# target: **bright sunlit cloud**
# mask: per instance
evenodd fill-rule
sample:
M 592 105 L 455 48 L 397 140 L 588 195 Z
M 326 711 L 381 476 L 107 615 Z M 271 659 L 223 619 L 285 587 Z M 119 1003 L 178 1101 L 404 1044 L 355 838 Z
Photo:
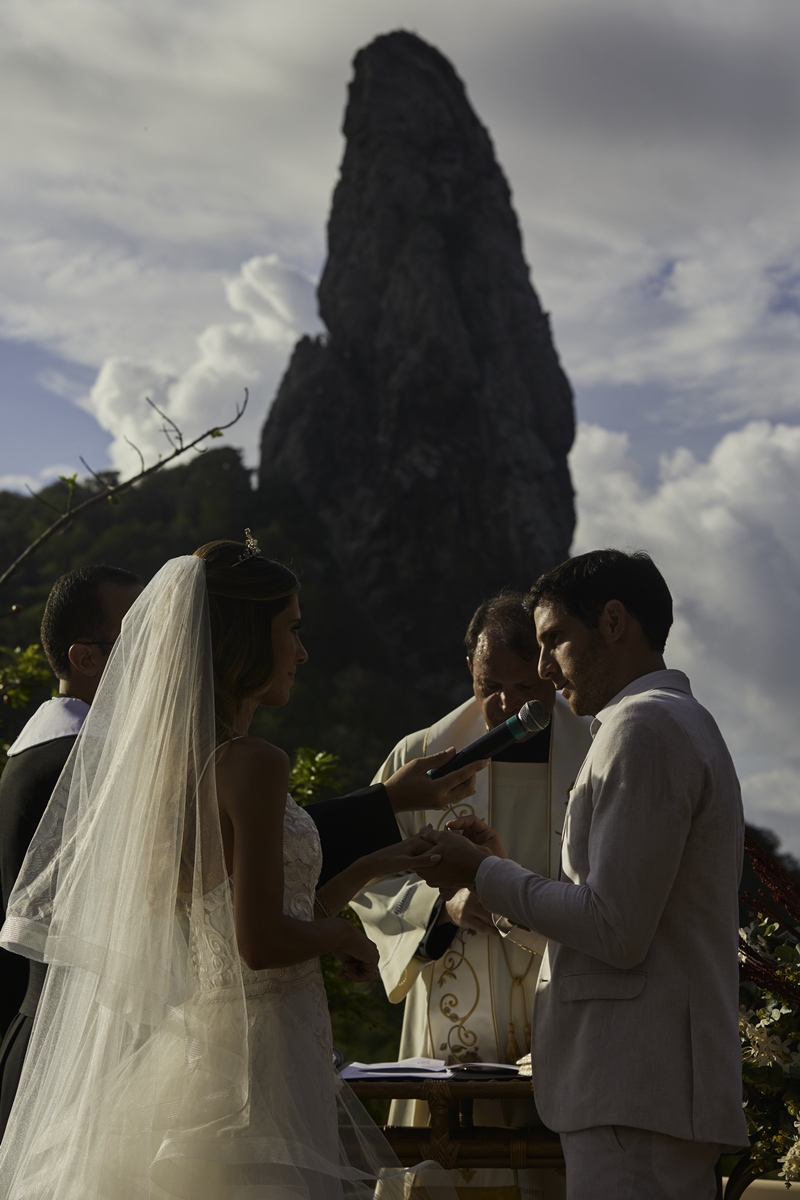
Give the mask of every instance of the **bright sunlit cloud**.
M 156 362 L 119 358 L 107 358 L 84 406 L 95 415 L 100 425 L 114 436 L 109 455 L 115 467 L 127 475 L 138 469 L 138 449 L 147 463 L 166 451 L 162 416 L 147 402 L 148 398 L 179 427 L 186 441 L 231 418 L 247 387 L 252 397 L 244 416 L 229 433 L 230 440 L 245 449 L 245 462 L 256 467 L 258 441 L 267 403 L 271 399 L 296 341 L 301 335 L 322 333 L 313 281 L 272 255 L 249 260 L 225 288 L 230 317 L 227 322 L 208 326 L 198 337 L 196 356 L 184 371 L 176 374 Z
M 698 461 L 688 449 L 663 457 L 661 482 L 653 488 L 643 484 L 627 436 L 591 426 L 582 426 L 570 459 L 578 497 L 579 518 L 573 553 L 605 546 L 648 550 L 663 572 L 674 597 L 676 621 L 667 646 L 667 663 L 688 673 L 697 697 L 711 710 L 725 735 L 739 769 L 749 820 L 775 828 L 796 851 L 800 851 L 800 754 L 797 747 L 797 714 L 800 709 L 800 642 L 796 636 L 800 575 L 800 540 L 797 535 L 797 515 L 800 510 L 800 428 L 756 420 L 723 438 L 706 461 Z

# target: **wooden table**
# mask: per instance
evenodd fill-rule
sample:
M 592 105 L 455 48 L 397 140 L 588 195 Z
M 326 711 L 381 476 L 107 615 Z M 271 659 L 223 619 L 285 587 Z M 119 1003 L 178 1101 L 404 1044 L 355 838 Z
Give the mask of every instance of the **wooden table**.
M 474 1100 L 534 1100 L 531 1079 L 517 1078 L 491 1081 L 463 1080 L 364 1080 L 350 1082 L 351 1090 L 361 1100 L 421 1099 L 427 1102 L 430 1112 L 430 1125 L 426 1127 L 385 1126 L 383 1132 L 403 1166 L 411 1166 L 425 1159 L 432 1159 L 446 1168 L 565 1168 L 559 1136 L 542 1124 L 534 1107 L 532 1124 L 513 1128 L 474 1125 L 472 1111 Z M 742 1158 L 723 1189 L 721 1171 L 717 1172 L 717 1200 L 740 1200 L 749 1184 L 757 1177 L 750 1169 L 747 1158 Z
M 508 1080 L 372 1080 L 351 1082 L 350 1086 L 359 1099 L 421 1099 L 427 1102 L 431 1114 L 430 1127 L 388 1126 L 384 1128 L 385 1136 L 402 1164 L 408 1166 L 426 1159 L 433 1159 L 446 1168 L 466 1167 L 477 1168 L 563 1168 L 564 1163 L 559 1136 L 543 1126 L 534 1110 L 534 1124 L 518 1128 L 474 1126 L 472 1112 L 474 1100 L 533 1100 L 531 1079 L 516 1078 Z

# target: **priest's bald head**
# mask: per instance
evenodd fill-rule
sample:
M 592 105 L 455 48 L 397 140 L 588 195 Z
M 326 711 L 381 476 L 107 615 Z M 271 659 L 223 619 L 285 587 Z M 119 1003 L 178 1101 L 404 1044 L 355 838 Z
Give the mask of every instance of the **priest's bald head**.
M 488 727 L 495 728 L 517 712 L 529 700 L 538 700 L 551 712 L 555 699 L 555 688 L 549 680 L 542 680 L 538 674 L 539 648 L 534 625 L 524 606 L 525 594 L 511 591 L 504 591 L 480 604 L 469 624 L 465 637 L 468 667 L 472 676 L 474 693 Z

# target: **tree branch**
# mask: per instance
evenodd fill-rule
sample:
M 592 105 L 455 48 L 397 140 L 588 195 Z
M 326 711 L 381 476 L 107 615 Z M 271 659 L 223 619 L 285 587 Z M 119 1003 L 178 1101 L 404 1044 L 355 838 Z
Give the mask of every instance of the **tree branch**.
M 171 437 L 166 425 L 163 430 L 173 448 L 172 452 L 148 468 L 144 468 L 144 460 L 136 447 L 143 468 L 128 480 L 109 486 L 81 459 L 89 472 L 102 485 L 100 490 L 76 506 L 73 505 L 73 493 L 71 489 L 66 509 L 42 534 L 26 547 L 18 557 L 0 576 L 0 589 L 4 586 L 36 551 L 56 534 L 62 531 L 81 513 L 104 500 L 111 499 L 126 491 L 140 481 L 161 469 L 208 438 L 221 436 L 223 431 L 235 425 L 243 416 L 249 400 L 249 391 L 245 389 L 243 403 L 237 404 L 234 417 L 227 423 L 210 428 L 188 443 L 184 443 L 182 432 L 176 424 L 151 401 L 147 401 L 174 431 Z M 177 444 L 171 438 L 177 438 Z
M 149 397 L 145 397 L 146 401 L 151 407 L 165 422 L 160 431 L 163 433 L 174 450 L 183 450 L 183 437 L 182 432 L 175 422 L 154 403 Z
M 79 456 L 79 460 L 90 475 L 100 484 L 103 489 L 107 489 L 108 486 L 99 474 L 93 470 L 83 456 Z
M 58 513 L 60 516 L 60 510 L 56 506 L 45 500 L 39 495 L 33 491 L 33 490 L 30 486 L 26 484 L 26 489 L 29 493 L 36 501 L 52 511 Z
M 140 462 L 140 473 L 145 472 L 145 462 L 141 451 L 138 446 L 134 443 L 124 434 L 124 439 L 129 446 L 134 450 L 138 457 Z

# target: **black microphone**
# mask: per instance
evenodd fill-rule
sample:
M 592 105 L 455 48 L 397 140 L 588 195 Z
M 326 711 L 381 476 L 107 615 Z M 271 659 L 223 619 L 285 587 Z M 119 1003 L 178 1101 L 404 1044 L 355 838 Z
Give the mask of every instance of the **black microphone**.
M 510 746 L 534 733 L 544 730 L 550 723 L 550 715 L 539 701 L 528 701 L 519 712 L 460 751 L 445 765 L 427 772 L 432 779 L 438 779 L 469 763 L 494 757 Z

